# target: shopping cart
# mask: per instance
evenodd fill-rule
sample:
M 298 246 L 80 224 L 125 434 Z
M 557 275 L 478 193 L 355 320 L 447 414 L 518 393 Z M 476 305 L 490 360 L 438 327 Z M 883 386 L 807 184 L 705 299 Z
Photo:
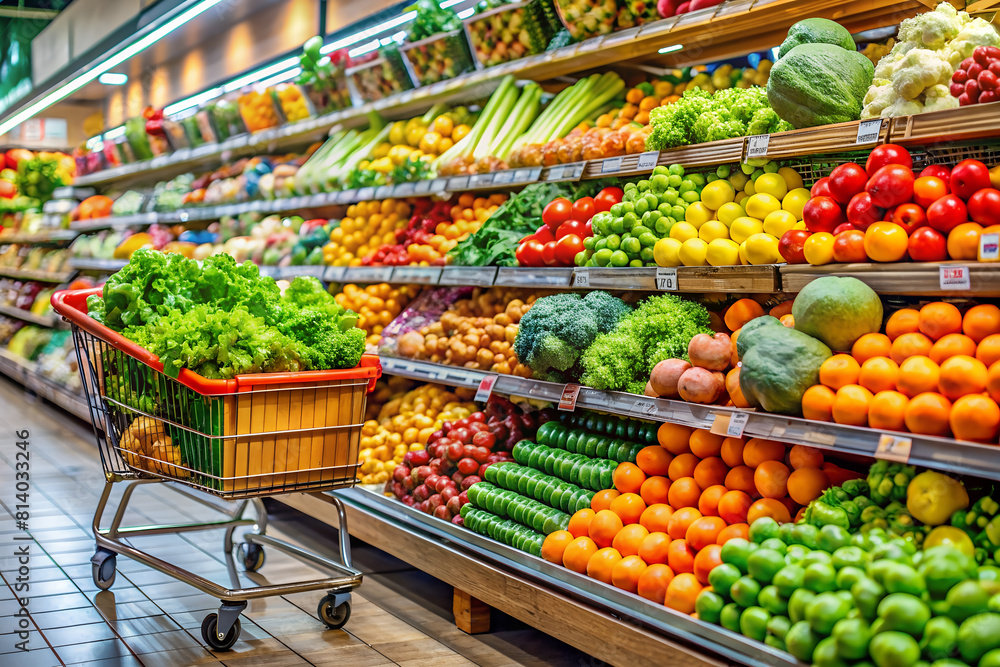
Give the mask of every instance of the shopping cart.
M 55 293 L 52 298 L 53 309 L 71 323 L 79 367 L 106 478 L 93 523 L 97 548 L 92 560 L 93 580 L 102 591 L 114 585 L 117 554 L 122 554 L 184 582 L 220 600 L 219 612 L 207 615 L 202 625 L 203 640 L 214 650 L 228 650 L 240 636 L 240 616 L 250 599 L 327 589 L 318 606 L 318 616 L 329 628 L 341 628 L 350 617 L 351 590 L 361 584 L 362 573 L 352 567 L 344 507 L 338 499 L 323 491 L 354 486 L 367 395 L 382 372 L 378 357 L 364 354 L 358 367 L 345 370 L 245 375 L 228 380 L 209 380 L 184 368 L 176 380 L 165 375 L 157 357 L 87 316 L 86 297 L 102 292 L 99 288 Z M 339 520 L 339 563 L 266 534 L 267 514 L 261 497 L 305 492 L 333 505 Z M 124 541 L 132 537 L 225 528 L 223 547 L 232 588 L 227 588 L 138 549 Z M 141 484 L 171 482 L 176 490 L 227 515 L 224 520 L 182 525 L 122 526 L 122 520 L 133 493 Z M 233 554 L 235 530 L 250 525 L 238 547 L 244 569 L 253 572 L 263 566 L 265 545 L 336 573 L 325 579 L 241 588 Z M 99 527 L 115 483 L 127 484 L 109 528 Z M 239 501 L 233 508 L 220 507 L 213 497 Z M 252 504 L 255 517 L 245 515 Z

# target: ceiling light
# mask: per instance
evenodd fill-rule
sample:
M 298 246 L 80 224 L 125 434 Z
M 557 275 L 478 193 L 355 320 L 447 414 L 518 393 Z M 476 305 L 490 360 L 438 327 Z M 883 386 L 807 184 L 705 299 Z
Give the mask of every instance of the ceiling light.
M 658 53 L 665 54 L 675 52 L 683 49 L 683 45 L 677 44 L 665 47 L 658 50 Z
M 128 76 L 125 74 L 109 72 L 105 72 L 98 77 L 98 82 L 104 85 L 124 85 L 128 80 Z

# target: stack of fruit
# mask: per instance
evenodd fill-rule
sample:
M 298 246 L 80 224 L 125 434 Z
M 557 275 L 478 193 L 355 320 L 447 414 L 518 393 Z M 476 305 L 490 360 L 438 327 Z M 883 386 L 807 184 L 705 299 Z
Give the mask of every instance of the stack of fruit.
M 379 346 L 382 331 L 409 303 L 419 292 L 421 287 L 413 285 L 394 286 L 387 283 L 367 285 L 363 288 L 353 284 L 344 285 L 341 292 L 335 295 L 336 302 L 343 307 L 359 314 L 357 326 L 365 330 L 368 335 L 366 342 L 368 346 Z
M 371 253 L 363 257 L 361 265 L 377 265 L 400 266 L 413 263 L 427 266 L 429 263 L 444 264 L 443 258 L 434 253 L 427 252 L 422 250 L 410 251 L 414 245 L 428 240 L 438 225 L 448 220 L 450 207 L 445 201 L 433 202 L 427 198 L 418 198 L 413 200 L 413 215 L 404 228 L 396 229 L 393 242 L 384 242 Z
M 412 263 L 440 263 L 450 250 L 476 232 L 479 228 L 507 199 L 507 195 L 498 193 L 491 194 L 487 197 L 477 196 L 471 193 L 463 193 L 448 211 L 452 222 L 440 222 L 432 230 L 414 237 L 414 241 L 406 248 Z
M 388 136 L 388 140 L 379 144 L 373 149 L 370 160 L 359 162 L 359 169 L 376 171 L 387 176 L 395 168 L 401 166 L 408 158 L 412 161 L 421 160 L 428 161 L 442 154 L 469 133 L 474 119 L 465 107 L 460 107 L 438 115 L 429 122 L 423 117 L 417 117 L 404 121 L 397 121 L 392 124 Z
M 613 205 L 621 202 L 623 191 L 616 187 L 606 187 L 595 197 L 582 197 L 573 202 L 561 197 L 552 201 L 543 209 L 542 216 L 543 225 L 522 240 L 516 251 L 515 256 L 519 266 L 573 266 L 584 251 L 586 242 L 594 237 L 591 222 L 596 213 L 609 211 Z
M 339 226 L 330 232 L 330 242 L 323 247 L 324 264 L 336 266 L 356 266 L 361 264 L 362 259 L 372 253 L 383 243 L 392 244 L 396 242 L 396 230 L 405 228 L 410 216 L 410 206 L 405 202 L 392 199 L 380 201 L 367 201 L 349 206 L 346 213 Z

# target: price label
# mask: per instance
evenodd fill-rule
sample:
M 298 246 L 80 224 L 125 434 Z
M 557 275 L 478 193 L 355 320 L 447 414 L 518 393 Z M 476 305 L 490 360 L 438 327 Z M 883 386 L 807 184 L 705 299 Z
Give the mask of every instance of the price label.
M 527 181 L 532 182 L 538 181 L 541 177 L 542 169 L 541 167 L 537 167 L 529 170 L 528 171 Z
M 433 181 L 429 180 L 424 180 L 416 183 L 414 190 L 415 194 L 420 195 L 426 195 L 431 191 L 432 187 Z
M 856 144 L 863 144 L 876 143 L 879 139 L 880 132 L 882 124 L 882 119 L 863 120 L 859 124 L 857 133 Z
M 335 203 L 340 204 L 347 204 L 358 200 L 357 198 L 359 191 L 354 189 L 346 190 L 336 193 L 335 198 Z
M 512 170 L 505 170 L 494 173 L 493 185 L 505 185 L 513 183 L 515 172 Z
M 528 182 L 533 180 L 537 180 L 537 178 L 532 178 L 530 169 L 519 169 L 514 171 L 513 180 L 519 183 L 523 183 Z
M 971 284 L 969 268 L 965 266 L 941 266 L 939 269 L 939 285 L 941 290 L 971 290 Z
M 387 186 L 381 186 L 375 189 L 374 198 L 378 200 L 382 200 L 391 197 L 394 190 L 393 186 L 385 185 Z
M 658 406 L 653 401 L 647 400 L 639 400 L 634 402 L 633 407 L 634 407 L 634 411 L 645 416 L 654 416 L 658 414 Z
M 394 281 L 404 281 L 417 284 L 436 284 L 442 269 L 434 267 L 398 267 L 393 270 L 392 277 Z
M 910 438 L 883 433 L 881 434 L 874 454 L 875 458 L 904 463 L 908 462 L 912 445 L 912 439 Z
M 365 201 L 372 200 L 375 196 L 375 187 L 363 187 L 357 190 L 357 199 L 360 201 Z
M 446 285 L 458 285 L 491 286 L 495 279 L 497 272 L 497 267 L 466 267 L 450 266 L 444 268 L 439 280 L 439 284 Z
M 327 282 L 340 282 L 345 274 L 345 267 L 327 267 L 323 273 L 323 280 Z
M 995 261 L 1000 259 L 1000 234 L 996 233 L 981 234 L 978 255 L 979 261 Z
M 411 182 L 404 182 L 406 183 L 401 183 L 395 186 L 394 193 L 396 197 L 403 197 L 412 196 L 415 191 L 415 184 Z
M 548 180 L 558 181 L 564 178 L 565 171 L 565 167 L 561 166 L 550 167 L 548 174 Z
M 642 171 L 651 170 L 656 167 L 659 159 L 659 151 L 649 151 L 649 152 L 640 153 L 637 164 L 637 170 Z
M 332 201 L 333 197 L 326 193 L 321 193 L 313 195 L 309 198 L 309 207 L 321 207 L 326 205 Z
M 474 400 L 478 402 L 485 402 L 489 399 L 498 378 L 494 373 L 493 375 L 488 375 L 482 378 L 479 384 Z
M 765 157 L 767 153 L 769 141 L 769 133 L 762 135 L 752 135 L 747 138 L 747 150 L 746 155 L 747 159 Z
M 558 409 L 564 411 L 574 411 L 581 386 L 577 384 L 566 384 L 563 389 L 561 395 L 558 405 Z
M 604 174 L 616 173 L 620 171 L 622 166 L 623 158 L 622 156 L 613 157 L 602 159 L 601 173 Z
M 439 178 L 432 181 L 431 192 L 445 192 L 448 188 L 449 179 L 443 178 Z
M 469 180 L 469 187 L 476 188 L 482 188 L 492 186 L 494 176 L 491 172 L 487 174 L 479 174 L 471 176 Z
M 590 288 L 590 272 L 586 269 L 574 269 L 573 287 L 583 287 Z
M 657 289 L 663 291 L 676 291 L 678 288 L 677 273 L 677 267 L 657 267 L 655 281 Z
M 575 179 L 579 179 L 582 175 L 585 170 L 586 166 L 586 162 L 579 162 L 567 167 L 566 175 L 570 178 Z
M 729 416 L 729 422 L 726 431 L 727 437 L 731 437 L 738 438 L 742 436 L 750 415 L 745 412 L 737 412 Z

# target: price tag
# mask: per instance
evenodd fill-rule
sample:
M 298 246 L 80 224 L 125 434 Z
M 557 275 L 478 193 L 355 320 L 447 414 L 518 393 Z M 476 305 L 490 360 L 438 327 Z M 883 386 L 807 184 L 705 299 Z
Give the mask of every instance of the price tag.
M 613 157 L 602 159 L 601 170 L 602 174 L 616 173 L 620 171 L 622 166 L 623 158 L 622 156 Z
M 565 167 L 561 166 L 549 167 L 548 180 L 556 181 L 564 178 Z
M 538 181 L 541 177 L 542 169 L 541 167 L 537 167 L 529 170 L 528 171 L 527 181 L 532 182 Z
M 434 179 L 431 183 L 431 191 L 436 192 L 443 192 L 448 189 L 448 185 L 449 179 L 443 178 Z
M 678 289 L 677 274 L 677 267 L 657 267 L 655 281 L 657 289 L 663 291 L 675 291 Z
M 649 151 L 649 152 L 640 153 L 637 164 L 637 170 L 642 171 L 650 171 L 657 166 L 659 158 L 659 151 Z
M 309 197 L 309 207 L 321 207 L 326 205 L 331 202 L 332 198 L 329 194 L 325 193 L 319 193 Z
M 912 444 L 912 438 L 893 435 L 886 433 L 881 434 L 874 454 L 875 458 L 904 463 L 908 462 Z
M 356 191 L 358 201 L 366 201 L 374 199 L 375 195 L 375 187 L 362 187 Z
M 468 189 L 470 179 L 466 176 L 462 177 L 455 177 L 449 178 L 447 188 L 452 191 L 459 191 Z
M 645 416 L 654 416 L 658 414 L 658 407 L 655 402 L 648 400 L 636 400 L 633 404 L 634 411 Z
M 446 285 L 458 285 L 489 286 L 493 285 L 497 272 L 497 267 L 469 267 L 449 266 L 444 268 L 439 280 L 439 284 Z
M 441 269 L 436 267 L 398 267 L 393 270 L 392 279 L 395 281 L 403 281 L 416 284 L 436 284 L 441 273 Z
M 747 150 L 746 155 L 747 159 L 765 157 L 767 153 L 769 141 L 769 133 L 762 135 L 752 135 L 747 138 Z
M 511 170 L 502 170 L 494 174 L 493 183 L 495 185 L 507 185 L 512 183 L 514 179 L 515 171 Z
M 581 386 L 577 384 L 566 384 L 563 388 L 558 406 L 558 409 L 564 411 L 574 411 Z
M 579 162 L 567 167 L 566 176 L 572 179 L 579 179 L 582 175 L 586 167 L 586 163 L 582 162 Z
M 738 438 L 742 436 L 749 418 L 749 413 L 745 412 L 737 412 L 729 416 L 729 422 L 726 431 L 727 437 L 731 437 Z
M 486 174 L 477 174 L 470 177 L 469 182 L 469 187 L 474 188 L 482 188 L 491 186 L 493 182 L 494 176 L 491 172 Z
M 528 169 L 519 169 L 513 172 L 513 181 L 519 183 L 523 183 L 528 182 L 532 180 L 538 180 L 536 179 L 532 179 L 531 174 L 532 170 Z
M 358 201 L 358 195 L 359 191 L 355 189 L 351 189 L 338 192 L 335 196 L 335 204 L 349 204 Z
M 429 180 L 416 182 L 414 192 L 418 195 L 425 195 L 430 192 L 432 187 L 433 181 Z
M 879 138 L 882 123 L 882 119 L 863 120 L 859 124 L 857 133 L 856 144 L 863 144 L 876 143 Z
M 940 289 L 945 290 L 971 290 L 971 284 L 969 268 L 965 266 L 941 266 L 939 269 L 939 281 Z
M 498 376 L 494 374 L 483 377 L 479 384 L 474 400 L 478 402 L 486 402 L 489 398 L 492 392 Z
M 340 282 L 345 274 L 345 267 L 326 267 L 323 273 L 323 280 L 327 282 Z
M 996 233 L 981 234 L 978 255 L 979 261 L 995 261 L 1000 259 L 1000 234 Z
M 581 287 L 590 288 L 590 272 L 586 269 L 574 269 L 573 276 L 573 287 Z
M 391 279 L 392 267 L 352 267 L 347 272 L 346 270 L 343 279 L 359 283 L 377 283 L 386 282 Z

